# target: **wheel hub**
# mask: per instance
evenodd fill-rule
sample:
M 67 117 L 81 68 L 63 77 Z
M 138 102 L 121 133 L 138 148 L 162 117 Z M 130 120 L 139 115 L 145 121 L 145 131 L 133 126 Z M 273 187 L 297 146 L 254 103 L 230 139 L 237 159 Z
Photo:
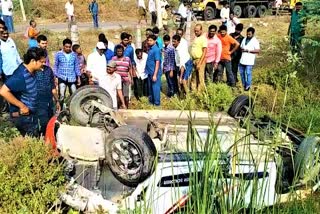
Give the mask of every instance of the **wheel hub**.
M 138 149 L 131 140 L 127 139 L 121 139 L 114 141 L 112 147 L 112 158 L 114 162 L 122 171 L 130 176 L 134 176 L 134 177 L 138 176 L 137 172 L 141 169 L 142 165 L 142 156 L 139 150 Z

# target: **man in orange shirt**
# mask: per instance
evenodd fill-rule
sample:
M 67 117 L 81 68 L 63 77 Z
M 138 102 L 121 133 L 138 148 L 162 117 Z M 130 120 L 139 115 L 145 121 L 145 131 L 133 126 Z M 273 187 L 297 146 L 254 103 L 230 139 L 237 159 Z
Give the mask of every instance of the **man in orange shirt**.
M 214 81 L 221 81 L 223 76 L 224 68 L 226 69 L 227 79 L 227 84 L 232 87 L 235 87 L 235 79 L 232 72 L 231 59 L 231 55 L 239 48 L 240 44 L 233 38 L 229 35 L 227 33 L 227 28 L 224 24 L 219 27 L 219 32 L 218 37 L 221 41 L 222 45 L 222 50 L 221 59 L 219 63 L 218 68 L 214 73 Z M 231 46 L 233 47 L 231 50 Z

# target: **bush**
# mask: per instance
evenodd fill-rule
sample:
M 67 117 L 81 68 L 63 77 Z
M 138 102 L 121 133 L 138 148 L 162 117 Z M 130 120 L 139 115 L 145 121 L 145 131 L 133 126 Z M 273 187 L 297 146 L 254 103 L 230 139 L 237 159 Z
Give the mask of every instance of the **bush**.
M 1 140 L 0 145 L 0 213 L 44 213 L 48 211 L 53 204 L 58 198 L 58 194 L 61 189 L 64 182 L 64 179 L 62 171 L 62 166 L 54 163 L 51 151 L 44 145 L 43 141 L 29 138 L 16 137 L 8 143 Z

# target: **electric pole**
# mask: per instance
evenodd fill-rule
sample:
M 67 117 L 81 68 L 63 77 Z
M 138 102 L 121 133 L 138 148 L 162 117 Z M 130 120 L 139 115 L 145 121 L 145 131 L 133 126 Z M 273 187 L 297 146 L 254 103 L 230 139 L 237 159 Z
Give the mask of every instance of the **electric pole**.
M 19 0 L 20 2 L 20 6 L 23 18 L 23 21 L 26 21 L 26 16 L 24 7 L 23 0 Z

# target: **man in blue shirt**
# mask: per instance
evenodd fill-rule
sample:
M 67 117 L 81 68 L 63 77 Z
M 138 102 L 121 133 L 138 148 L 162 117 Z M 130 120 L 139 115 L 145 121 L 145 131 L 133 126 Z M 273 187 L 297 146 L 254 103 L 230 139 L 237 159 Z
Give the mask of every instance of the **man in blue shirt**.
M 19 65 L 19 67 L 15 70 L 13 74 L 5 83 L 0 90 L 0 95 L 4 97 L 10 104 L 9 111 L 10 109 L 10 117 L 13 123 L 23 136 L 26 135 L 38 137 L 39 135 L 39 130 L 37 114 L 37 96 L 36 79 L 35 72 L 39 71 L 46 60 L 45 52 L 41 49 L 36 47 L 28 50 L 24 57 L 24 63 Z
M 129 44 L 130 40 L 129 41 L 130 35 L 128 33 L 124 32 L 120 34 L 121 41 L 120 45 L 124 47 L 124 55 L 125 57 L 129 57 L 133 66 L 135 67 L 134 55 L 134 51 L 132 46 Z M 114 50 L 114 55 L 116 55 L 116 50 Z
M 98 6 L 98 2 L 97 4 L 96 0 L 92 0 L 92 1 L 89 5 L 89 12 L 91 13 L 93 20 L 94 28 L 98 28 L 98 10 L 99 12 Z
M 39 120 L 40 130 L 40 134 L 44 136 L 46 132 L 46 127 L 49 121 L 54 114 L 54 108 L 55 106 L 57 111 L 60 111 L 60 107 L 58 95 L 55 85 L 54 76 L 52 69 L 49 66 L 43 65 L 42 69 L 39 71 L 35 73 L 37 84 L 37 115 Z M 54 106 L 53 100 L 55 101 L 55 105 Z
M 63 50 L 60 51 L 56 53 L 55 58 L 54 71 L 55 77 L 59 78 L 58 79 L 59 95 L 60 106 L 62 107 L 64 102 L 66 90 L 67 86 L 69 89 L 69 94 L 72 95 L 76 90 L 76 84 L 80 85 L 81 83 L 80 78 L 81 74 L 78 59 L 75 53 L 72 52 L 72 42 L 70 39 L 67 39 L 63 40 Z
M 154 27 L 152 31 L 153 31 L 153 33 L 156 37 L 156 42 L 157 44 L 160 49 L 161 50 L 162 50 L 164 45 L 163 46 L 163 41 L 161 37 L 159 35 L 160 31 L 158 27 Z
M 157 37 L 154 35 L 152 35 L 148 37 L 148 43 L 150 47 L 146 64 L 146 68 L 145 68 L 148 75 L 149 93 L 149 102 L 154 105 L 159 106 L 160 106 L 160 98 L 161 78 L 161 70 L 160 66 L 161 58 L 161 51 L 156 42 Z

